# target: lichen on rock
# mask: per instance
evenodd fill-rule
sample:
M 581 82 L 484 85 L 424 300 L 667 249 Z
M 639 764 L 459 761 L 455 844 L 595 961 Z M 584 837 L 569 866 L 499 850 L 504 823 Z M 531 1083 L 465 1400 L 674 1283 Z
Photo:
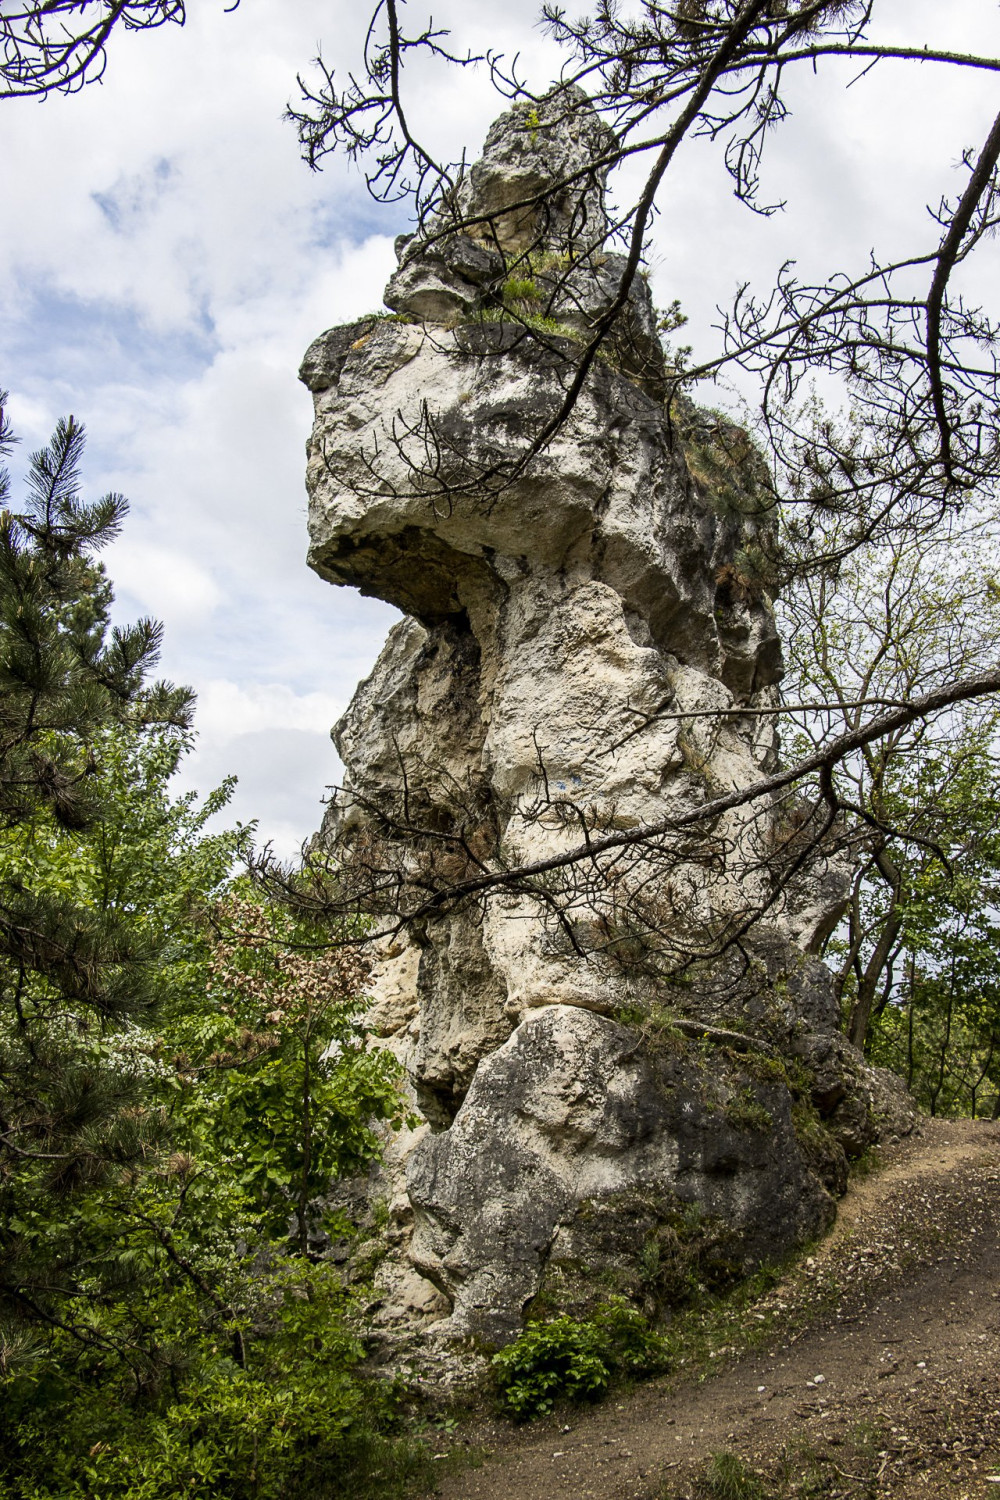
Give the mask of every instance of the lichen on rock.
M 582 347 L 619 296 L 626 258 L 607 249 L 602 155 L 608 132 L 582 95 L 557 91 L 534 112 L 519 104 L 497 121 L 457 194 L 462 233 L 445 218 L 397 245 L 400 263 L 385 296 L 395 314 L 327 331 L 309 349 L 300 372 L 316 403 L 308 463 L 310 563 L 322 577 L 389 600 L 405 614 L 334 733 L 347 774 L 321 834 L 343 863 L 419 885 L 544 858 L 580 843 L 583 829 L 627 829 L 696 808 L 718 791 L 750 786 L 775 766 L 780 647 L 767 589 L 741 561 L 767 541 L 771 522 L 756 501 L 720 504 L 708 470 L 688 460 L 646 280 L 636 277 L 570 412 L 538 452 L 531 445 L 560 411 Z M 769 863 L 779 812 L 765 802 L 731 811 L 705 829 L 648 843 L 559 882 L 523 881 L 429 911 L 385 946 L 375 974 L 371 1029 L 402 1060 L 423 1125 L 389 1142 L 379 1190 L 390 1201 L 394 1246 L 381 1271 L 381 1322 L 501 1342 L 514 1334 L 557 1262 L 585 1258 L 589 1223 L 620 1260 L 628 1286 L 658 1233 L 651 1204 L 670 1204 L 720 1227 L 732 1266 L 748 1268 L 803 1242 L 830 1221 L 846 1148 L 856 1152 L 872 1134 L 871 1078 L 839 1034 L 829 975 L 806 952 L 835 916 L 843 885 L 832 865 L 794 900 L 777 899 Z M 752 1056 L 795 1058 L 816 1085 L 805 1105 L 830 1126 L 824 1156 L 795 1123 L 796 1090 L 779 1068 L 754 1067 Z M 733 955 L 724 940 L 755 912 L 765 915 Z M 676 1017 L 674 1050 L 661 1044 Z

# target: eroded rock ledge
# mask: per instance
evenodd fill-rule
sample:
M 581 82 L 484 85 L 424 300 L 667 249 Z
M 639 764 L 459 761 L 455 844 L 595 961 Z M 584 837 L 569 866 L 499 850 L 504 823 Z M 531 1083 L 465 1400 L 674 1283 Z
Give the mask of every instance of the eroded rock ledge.
M 311 564 L 323 577 L 394 602 L 405 614 L 334 734 L 348 777 L 323 829 L 344 856 L 378 838 L 392 861 L 416 858 L 392 812 L 405 804 L 407 826 L 463 831 L 480 859 L 510 865 L 578 842 L 580 811 L 598 827 L 626 827 L 696 806 L 715 790 L 749 785 L 777 764 L 773 708 L 782 665 L 770 599 L 746 563 L 771 523 L 754 505 L 725 506 L 684 457 L 646 281 L 637 280 L 571 415 L 542 454 L 520 463 L 530 439 L 559 407 L 581 341 L 618 294 L 625 261 L 602 246 L 605 225 L 601 176 L 554 196 L 546 218 L 513 204 L 582 170 L 599 154 L 606 130 L 581 96 L 554 96 L 535 116 L 519 105 L 496 122 L 460 193 L 470 232 L 404 239 L 385 300 L 395 313 L 327 331 L 309 349 L 300 372 L 316 401 L 308 470 Z M 380 954 L 369 1022 L 403 1062 L 423 1124 L 394 1138 L 368 1192 L 389 1201 L 391 1253 L 380 1271 L 381 1323 L 503 1342 L 535 1299 L 568 1306 L 597 1273 L 636 1299 L 670 1300 L 648 1273 L 662 1243 L 701 1238 L 730 1268 L 755 1265 L 810 1237 L 831 1220 L 848 1153 L 860 1151 L 884 1121 L 906 1129 L 907 1106 L 840 1038 L 828 973 L 807 952 L 835 918 L 842 887 L 827 869 L 789 901 L 774 903 L 751 945 L 677 981 L 647 955 L 631 958 L 610 879 L 561 914 L 529 894 L 494 892 L 476 907 L 428 920 Z M 660 933 L 719 930 L 731 914 L 769 902 L 766 851 L 778 813 L 732 813 L 681 860 L 618 871 L 633 915 L 640 881 Z

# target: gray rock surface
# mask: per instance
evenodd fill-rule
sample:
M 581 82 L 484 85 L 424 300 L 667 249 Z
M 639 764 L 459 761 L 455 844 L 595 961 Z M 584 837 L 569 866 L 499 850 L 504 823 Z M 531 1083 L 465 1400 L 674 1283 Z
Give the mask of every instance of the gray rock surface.
M 583 1275 L 601 1273 L 605 1292 L 610 1290 L 606 1272 L 639 1265 L 660 1224 L 687 1208 L 724 1228 L 727 1257 L 740 1263 L 760 1262 L 773 1252 L 775 1222 L 790 1243 L 807 1238 L 833 1219 L 833 1201 L 809 1166 L 792 1127 L 788 1091 L 777 1082 L 761 1083 L 730 1061 L 637 1046 L 636 1032 L 574 1006 L 548 1006 L 532 1014 L 477 1072 L 463 1107 L 449 1130 L 432 1136 L 410 1158 L 406 1181 L 416 1217 L 410 1255 L 418 1270 L 444 1292 L 455 1308 L 451 1328 L 501 1343 L 518 1331 L 525 1308 L 539 1292 L 545 1272 L 575 1261 Z
M 718 791 L 749 785 L 777 764 L 773 717 L 782 663 L 770 600 L 747 560 L 767 532 L 767 516 L 722 502 L 690 464 L 663 398 L 664 364 L 646 282 L 637 278 L 567 420 L 538 455 L 526 449 L 559 409 L 581 348 L 618 296 L 625 260 L 602 249 L 604 169 L 590 170 L 610 137 L 580 97 L 503 115 L 458 192 L 467 234 L 443 222 L 399 245 L 400 266 L 385 296 L 396 315 L 327 331 L 308 350 L 301 372 L 316 401 L 308 464 L 310 564 L 325 578 L 389 600 L 405 613 L 334 733 L 348 778 L 323 827 L 346 866 L 461 876 L 559 852 L 580 842 L 582 824 L 617 829 L 691 809 Z M 783 1252 L 828 1223 L 848 1152 L 864 1149 L 891 1094 L 840 1038 L 828 972 L 805 952 L 835 917 L 844 882 L 830 864 L 782 910 L 767 862 L 778 815 L 768 806 L 731 812 L 672 859 L 646 849 L 568 898 L 502 890 L 418 924 L 384 947 L 374 980 L 370 1027 L 403 1062 L 423 1125 L 391 1139 L 373 1192 L 389 1203 L 391 1254 L 380 1269 L 381 1323 L 499 1341 L 512 1335 L 533 1298 L 573 1300 L 568 1266 L 611 1265 L 639 1301 L 653 1295 L 640 1267 L 698 1235 L 737 1270 Z M 736 920 L 766 906 L 769 926 L 693 981 L 667 982 L 671 944 Z M 627 926 L 640 909 L 652 913 L 655 941 Z M 523 201 L 559 183 L 546 210 Z
M 535 106 L 522 101 L 497 119 L 488 132 L 482 154 L 458 188 L 458 209 L 463 220 L 470 222 L 471 231 L 489 239 L 505 251 L 520 251 L 541 241 L 562 251 L 601 248 L 609 230 L 604 198 L 608 167 L 601 162 L 616 146 L 615 134 L 591 109 L 585 93 L 576 85 L 557 88 Z M 531 203 L 535 195 L 544 195 L 543 202 Z

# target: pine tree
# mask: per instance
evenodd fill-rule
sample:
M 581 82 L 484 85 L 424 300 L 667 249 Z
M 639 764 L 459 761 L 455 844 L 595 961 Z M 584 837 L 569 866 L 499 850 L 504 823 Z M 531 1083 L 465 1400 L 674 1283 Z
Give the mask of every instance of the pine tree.
M 22 1330 L 32 1324 L 60 1325 L 59 1309 L 93 1251 L 68 1205 L 85 1190 L 149 1156 L 160 1128 L 157 1111 L 148 1107 L 142 1073 L 109 1044 L 152 1012 L 156 983 L 156 943 L 120 902 L 101 907 L 81 900 L 73 868 L 109 794 L 102 770 L 102 743 L 113 728 L 140 735 L 189 726 L 193 700 L 188 690 L 147 680 L 159 654 L 162 627 L 148 619 L 124 629 L 110 623 L 112 589 L 96 554 L 116 536 L 129 507 L 116 493 L 87 504 L 80 499 L 79 469 L 85 431 L 72 417 L 59 423 L 50 443 L 31 457 L 23 510 L 11 510 L 9 474 L 0 470 L 0 1313 L 7 1327 L 0 1355 L 16 1348 Z M 7 456 L 14 441 L 0 399 L 0 454 Z

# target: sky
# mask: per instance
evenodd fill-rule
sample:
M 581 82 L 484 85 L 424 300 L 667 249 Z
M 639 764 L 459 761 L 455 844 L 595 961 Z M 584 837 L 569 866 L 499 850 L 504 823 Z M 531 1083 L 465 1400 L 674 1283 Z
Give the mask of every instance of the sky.
M 305 565 L 304 449 L 312 403 L 295 376 L 302 353 L 317 333 L 376 308 L 393 265 L 392 238 L 408 226 L 405 206 L 373 204 L 358 169 L 337 159 L 316 175 L 300 161 L 294 128 L 281 117 L 317 49 L 340 73 L 357 64 L 368 7 L 339 0 L 246 0 L 230 15 L 221 0 L 191 0 L 188 25 L 113 38 L 105 81 L 70 98 L 0 102 L 0 384 L 11 391 L 9 412 L 25 453 L 45 442 L 58 416 L 72 412 L 89 430 L 84 492 L 121 491 L 132 503 L 124 534 L 106 554 L 121 620 L 152 613 L 166 625 L 162 672 L 198 691 L 198 740 L 179 781 L 205 793 L 228 774 L 239 777 L 228 819 L 258 822 L 259 835 L 288 857 L 318 825 L 323 797 L 341 773 L 328 731 L 372 666 L 396 614 L 388 605 L 320 581 Z M 744 279 L 765 287 L 782 261 L 793 256 L 805 275 L 863 263 L 873 244 L 885 252 L 937 238 L 924 205 L 958 189 L 961 151 L 982 141 L 997 108 L 990 78 L 890 64 L 845 89 L 851 73 L 832 63 L 792 84 L 793 118 L 772 140 L 763 185 L 789 206 L 769 219 L 754 218 L 736 203 L 713 150 L 696 142 L 681 159 L 661 198 L 650 255 L 654 294 L 661 305 L 680 297 L 697 358 L 712 352 L 716 309 Z M 432 148 L 450 157 L 476 152 L 502 104 L 482 70 L 453 71 L 423 68 L 407 81 L 411 122 Z M 433 14 L 465 48 L 520 52 L 522 72 L 539 89 L 555 74 L 561 58 L 535 25 L 536 0 L 446 0 Z M 879 0 L 887 38 L 1000 51 L 1000 8 L 991 0 Z

